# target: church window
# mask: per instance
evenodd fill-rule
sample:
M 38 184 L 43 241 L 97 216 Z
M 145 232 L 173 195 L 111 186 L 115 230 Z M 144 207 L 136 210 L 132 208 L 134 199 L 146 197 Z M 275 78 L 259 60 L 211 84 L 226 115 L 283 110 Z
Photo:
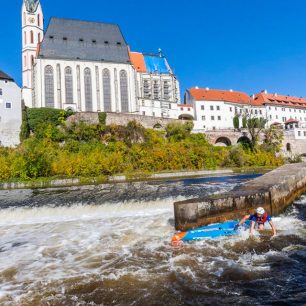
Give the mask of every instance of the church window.
M 78 106 L 78 110 L 82 111 L 81 110 L 82 108 L 81 105 L 81 84 L 80 71 L 80 67 L 78 64 L 76 68 L 77 74 L 77 92 Z
M 27 42 L 27 38 L 26 31 L 24 31 L 24 43 L 26 46 Z
M 4 95 L 3 94 L 3 90 L 4 89 L 0 88 L 0 96 Z
M 84 73 L 84 79 L 85 97 L 85 111 L 91 112 L 92 110 L 93 112 L 92 94 L 92 80 L 91 71 L 89 68 L 85 68 Z
M 35 56 L 31 55 L 31 64 L 33 67 L 34 63 L 34 57 Z
M 151 89 L 149 80 L 144 80 L 143 87 L 144 94 L 144 98 L 148 98 L 148 100 L 151 96 Z
M 73 104 L 73 80 L 72 71 L 71 67 L 66 67 L 65 70 L 65 85 L 66 103 L 69 104 Z
M 158 81 L 156 80 L 154 80 L 153 85 L 153 95 L 155 100 L 159 100 L 160 92 L 160 86 Z
M 52 66 L 49 65 L 45 67 L 44 75 L 45 83 L 45 106 L 47 107 L 54 108 L 54 74 Z
M 39 27 L 40 25 L 40 14 L 38 14 L 37 23 Z
M 30 43 L 33 44 L 34 44 L 34 34 L 32 30 L 30 33 Z
M 26 23 L 26 13 L 24 11 L 23 16 L 23 25 L 27 24 Z
M 61 69 L 60 64 L 57 64 L 56 68 L 57 74 L 57 101 L 60 109 L 61 107 L 62 109 L 62 98 L 61 81 Z
M 25 68 L 27 65 L 26 60 L 27 62 L 26 54 L 24 57 L 24 64 Z
M 42 34 L 38 33 L 38 43 L 42 42 L 41 41 L 41 35 Z
M 164 95 L 164 99 L 168 101 L 170 98 L 170 85 L 168 81 L 165 81 L 164 84 L 164 89 L 163 87 Z
M 108 69 L 104 69 L 103 72 L 103 89 L 104 107 L 104 111 L 106 112 L 110 112 L 112 111 L 111 98 L 111 83 L 110 72 Z
M 121 70 L 120 73 L 120 84 L 121 102 L 121 111 L 124 112 L 129 112 L 129 101 L 128 82 L 127 73 L 125 70 Z

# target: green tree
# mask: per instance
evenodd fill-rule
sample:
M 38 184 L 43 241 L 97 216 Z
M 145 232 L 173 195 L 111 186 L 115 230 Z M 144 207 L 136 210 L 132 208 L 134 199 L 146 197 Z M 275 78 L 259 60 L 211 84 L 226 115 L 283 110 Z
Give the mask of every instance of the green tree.
M 237 115 L 235 115 L 233 119 L 233 125 L 235 129 L 239 129 L 240 125 L 239 116 Z
M 193 122 L 189 121 L 188 121 L 184 123 L 179 122 L 175 122 L 169 123 L 166 127 L 166 137 L 170 140 L 168 141 L 178 142 L 183 140 L 190 136 L 191 132 L 193 128 Z
M 242 121 L 242 126 L 244 129 L 247 128 L 247 117 L 245 116 L 243 116 Z
M 261 134 L 264 129 L 266 125 L 267 121 L 266 119 L 262 118 L 252 117 L 254 118 L 248 118 L 247 123 L 247 128 L 249 133 L 251 137 L 251 145 L 253 150 L 255 149 L 258 143 L 260 134 Z
M 263 132 L 264 136 L 264 141 L 262 145 L 262 149 L 269 152 L 276 153 L 280 152 L 282 147 L 282 145 L 284 138 L 284 133 L 282 128 L 275 126 L 270 126 L 269 128 L 264 130 Z

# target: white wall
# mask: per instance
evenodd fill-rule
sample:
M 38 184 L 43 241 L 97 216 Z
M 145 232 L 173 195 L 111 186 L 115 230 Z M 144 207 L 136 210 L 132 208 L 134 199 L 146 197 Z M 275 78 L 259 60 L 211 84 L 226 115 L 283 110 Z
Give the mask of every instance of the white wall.
M 11 147 L 18 145 L 20 143 L 19 136 L 22 119 L 21 102 L 21 89 L 17 86 L 15 82 L 11 81 L 0 80 L 0 139 L 1 145 Z M 7 103 L 9 103 L 11 107 L 8 107 Z
M 45 107 L 45 96 L 44 71 L 45 67 L 49 65 L 52 66 L 54 75 L 54 84 L 55 108 L 65 109 L 70 108 L 74 109 L 76 111 L 85 111 L 85 100 L 84 77 L 84 69 L 88 67 L 91 71 L 92 81 L 92 93 L 93 111 L 104 111 L 103 94 L 103 81 L 102 72 L 105 68 L 109 69 L 111 77 L 111 82 L 112 112 L 121 112 L 120 85 L 120 78 L 119 74 L 121 70 L 125 70 L 127 72 L 128 80 L 129 104 L 129 112 L 133 113 L 137 111 L 136 100 L 136 87 L 134 75 L 134 70 L 131 65 L 127 64 L 106 63 L 66 60 L 39 59 L 36 62 L 34 70 L 35 84 L 35 96 L 34 107 Z M 73 90 L 74 104 L 67 104 L 65 100 L 65 68 L 69 66 L 72 68 L 73 78 Z M 79 101 L 78 96 L 77 71 L 77 66 L 80 66 L 80 77 L 81 101 Z M 60 65 L 60 72 L 61 76 L 59 81 L 57 70 L 57 65 Z M 96 66 L 98 69 L 99 78 L 97 83 L 96 72 Z M 58 83 L 60 83 L 60 93 L 58 90 Z
M 179 115 L 179 110 L 177 104 L 180 103 L 180 92 L 179 83 L 175 76 L 168 74 L 155 74 L 143 73 L 137 72 L 137 96 L 139 108 L 139 114 L 149 116 L 170 118 L 177 119 Z M 148 81 L 150 88 L 150 97 L 145 95 L 143 86 L 145 81 Z M 163 85 L 166 80 L 169 85 L 169 97 L 166 99 L 164 94 Z M 159 85 L 159 91 L 158 96 L 154 96 L 153 87 L 154 81 L 157 81 Z

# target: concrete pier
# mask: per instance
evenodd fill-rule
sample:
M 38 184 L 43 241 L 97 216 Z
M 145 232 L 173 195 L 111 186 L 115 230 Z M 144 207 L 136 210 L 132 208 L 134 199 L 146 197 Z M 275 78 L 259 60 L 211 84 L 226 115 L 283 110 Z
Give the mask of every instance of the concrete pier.
M 306 163 L 293 164 L 286 165 L 235 188 L 230 192 L 224 194 L 216 195 L 174 203 L 175 219 L 175 226 L 177 230 L 184 231 L 211 224 L 240 218 L 249 213 L 253 213 L 258 206 L 263 206 L 270 215 L 275 216 L 281 213 L 297 198 L 306 192 Z

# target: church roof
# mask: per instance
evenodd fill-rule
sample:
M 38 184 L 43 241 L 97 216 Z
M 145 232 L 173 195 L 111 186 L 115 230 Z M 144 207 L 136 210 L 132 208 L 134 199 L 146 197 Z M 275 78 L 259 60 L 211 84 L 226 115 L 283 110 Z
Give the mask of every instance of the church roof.
M 149 54 L 144 54 L 136 52 L 129 52 L 131 62 L 135 69 L 139 72 L 145 72 L 155 74 L 153 73 L 166 74 L 172 74 L 172 71 L 165 57 L 159 55 Z
M 130 63 L 127 44 L 118 25 L 69 19 L 55 18 L 51 18 L 50 22 L 43 41 L 40 48 L 39 57 L 53 59 L 62 59 L 109 62 L 120 63 Z
M 13 81 L 15 80 L 8 75 L 2 71 L 0 69 L 0 80 L 4 80 Z

